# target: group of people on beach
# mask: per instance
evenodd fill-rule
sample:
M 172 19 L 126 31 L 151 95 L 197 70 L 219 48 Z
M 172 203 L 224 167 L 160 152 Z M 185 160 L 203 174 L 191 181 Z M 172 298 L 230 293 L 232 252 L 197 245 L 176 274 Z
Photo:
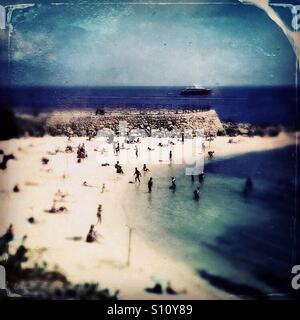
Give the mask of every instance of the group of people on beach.
M 97 234 L 95 230 L 95 225 L 91 225 L 88 233 L 86 237 L 86 242 L 94 242 L 97 238 Z M 252 181 L 250 177 L 248 177 L 245 183 L 243 191 L 244 195 L 248 195 L 252 192 L 253 185 Z M 142 175 L 141 171 L 136 167 L 133 174 L 135 183 L 140 183 Z M 193 191 L 193 197 L 196 202 L 200 200 L 201 193 L 200 184 Z M 82 158 L 86 157 L 86 153 L 84 144 L 78 146 L 78 158 Z M 171 178 L 171 184 L 168 188 L 174 192 L 175 192 L 177 188 L 176 179 L 173 175 Z M 117 161 L 115 165 L 116 173 L 120 174 L 124 174 L 124 171 L 119 161 Z M 153 184 L 153 177 L 149 177 L 147 184 L 149 194 L 152 192 Z M 102 218 L 101 213 L 102 209 L 100 205 L 97 214 L 97 224 L 102 222 Z M 114 144 L 114 154 L 119 156 L 120 150 L 120 143 Z M 205 174 L 203 171 L 198 176 L 199 183 L 201 184 L 204 182 Z M 144 164 L 142 170 L 144 174 L 150 171 L 146 164 Z M 139 150 L 136 144 L 134 150 L 137 158 L 139 154 Z M 173 156 L 172 149 L 169 152 L 169 159 L 171 163 Z M 209 151 L 208 154 L 209 158 L 213 158 L 214 154 L 214 151 Z M 195 181 L 195 176 L 193 173 L 191 176 L 191 182 L 194 183 Z M 182 142 L 184 142 L 184 134 L 182 137 Z
M 135 178 L 135 182 L 139 182 L 140 184 L 140 178 L 142 175 L 140 171 L 137 169 L 139 168 L 135 168 L 134 174 Z M 154 178 L 150 177 L 147 184 L 148 186 L 148 192 L 151 193 L 152 191 L 153 183 L 153 179 Z M 142 169 L 144 173 L 146 173 L 150 171 L 148 167 L 144 164 Z
M 175 192 L 177 187 L 176 183 L 176 179 L 175 177 L 171 177 L 171 184 L 169 188 L 171 190 L 174 192 Z M 200 200 L 200 186 L 199 186 L 193 191 L 194 199 L 196 200 Z M 199 182 L 202 183 L 203 183 L 205 174 L 203 172 L 199 174 Z M 191 180 L 193 184 L 194 182 L 194 176 L 193 174 Z

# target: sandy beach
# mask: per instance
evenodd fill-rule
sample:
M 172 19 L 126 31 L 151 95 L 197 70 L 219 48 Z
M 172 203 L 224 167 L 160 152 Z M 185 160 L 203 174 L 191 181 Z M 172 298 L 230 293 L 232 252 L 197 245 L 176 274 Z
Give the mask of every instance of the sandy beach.
M 172 161 L 180 163 L 183 153 L 187 165 L 192 165 L 203 151 L 201 138 L 186 139 L 184 145 L 176 138 L 171 146 L 167 140 L 162 142 L 167 146 L 157 147 L 161 139 L 141 138 L 139 143 L 125 145 L 118 156 L 113 154 L 113 147 L 100 139 L 88 140 L 82 137 L 72 137 L 70 141 L 65 137 L 54 137 L 46 136 L 41 138 L 28 137 L 0 142 L 0 147 L 6 154 L 13 153 L 16 159 L 8 162 L 7 169 L 0 172 L 0 234 L 4 233 L 10 222 L 14 225 L 16 237 L 13 243 L 13 248 L 17 247 L 24 235 L 28 236 L 26 244 L 30 250 L 28 264 L 47 262 L 48 268 L 60 270 L 74 283 L 91 281 L 100 283 L 101 287 L 110 289 L 111 291 L 120 290 L 119 299 L 235 299 L 238 298 L 225 293 L 208 285 L 189 267 L 184 262 L 169 256 L 166 248 L 159 247 L 144 237 L 140 230 L 132 230 L 130 257 L 128 262 L 129 230 L 127 215 L 128 207 L 124 207 L 124 202 L 131 198 L 129 181 L 134 181 L 133 173 L 136 166 L 141 170 L 145 162 L 150 169 L 154 167 L 163 174 L 170 163 L 169 153 L 172 149 Z M 295 134 L 280 133 L 277 137 L 253 137 L 239 136 L 234 138 L 231 144 L 227 136 L 217 137 L 211 142 L 205 141 L 205 160 L 210 149 L 214 151 L 216 160 L 235 156 L 244 153 L 275 149 L 295 144 Z M 173 296 L 165 294 L 159 295 L 147 293 L 144 289 L 152 287 L 158 281 L 165 285 L 169 280 L 175 290 L 187 292 Z M 95 224 L 98 235 L 98 243 L 86 243 L 85 238 L 91 224 Z M 84 143 L 89 156 L 80 163 L 76 162 L 76 149 L 79 143 Z M 52 207 L 55 198 L 57 206 L 67 207 L 67 212 L 56 214 L 45 212 Z M 142 176 L 140 186 L 137 182 L 136 187 L 145 189 L 150 173 Z M 97 223 L 96 213 L 99 204 L 102 204 L 102 223 Z M 114 165 L 119 159 L 125 174 L 117 174 Z M 65 153 L 66 146 L 71 146 L 75 151 L 71 153 Z M 42 164 L 41 158 L 50 159 L 47 165 Z M 31 224 L 26 220 L 30 217 L 34 217 L 35 223 Z M 20 192 L 12 192 L 15 185 L 19 186 Z M 56 195 L 59 189 L 64 197 Z M 101 163 L 109 163 L 109 166 L 102 166 Z M 184 153 L 183 148 L 191 152 Z M 150 145 L 154 150 L 147 150 Z M 135 154 L 138 147 L 138 158 Z M 104 183 L 105 189 L 101 190 Z

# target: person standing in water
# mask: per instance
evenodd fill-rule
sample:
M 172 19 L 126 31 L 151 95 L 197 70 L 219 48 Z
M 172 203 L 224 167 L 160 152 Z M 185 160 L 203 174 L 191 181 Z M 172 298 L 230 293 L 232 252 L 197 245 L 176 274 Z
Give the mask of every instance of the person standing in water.
M 195 200 L 199 200 L 200 198 L 200 187 L 197 187 L 194 191 L 194 198 Z
M 153 178 L 151 176 L 148 182 L 148 192 L 151 193 L 152 191 L 153 182 Z
M 251 177 L 247 177 L 244 188 L 243 192 L 246 196 L 250 194 L 253 189 L 253 183 Z
M 199 177 L 199 182 L 202 183 L 204 182 L 205 174 L 203 171 L 199 174 L 198 179 Z
M 140 182 L 140 179 L 141 173 L 136 167 L 135 169 L 134 175 L 135 177 L 135 182 L 138 182 L 136 181 Z
M 176 190 L 176 181 L 175 177 L 172 177 L 171 180 L 171 185 L 172 186 L 168 187 L 174 191 Z

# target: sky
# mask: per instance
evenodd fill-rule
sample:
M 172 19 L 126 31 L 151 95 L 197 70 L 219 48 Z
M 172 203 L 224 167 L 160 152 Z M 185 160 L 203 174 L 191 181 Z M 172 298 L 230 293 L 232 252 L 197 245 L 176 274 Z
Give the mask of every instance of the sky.
M 21 10 L 15 10 L 12 16 L 13 28 L 10 55 L 12 84 L 30 86 L 165 86 L 198 84 L 207 86 L 254 85 L 294 85 L 295 63 L 295 55 L 289 42 L 277 25 L 267 17 L 263 11 L 254 6 L 240 4 L 204 5 L 171 4 L 167 5 L 119 4 L 90 4 L 76 5 L 39 5 Z M 288 21 L 290 12 L 284 11 L 283 15 Z

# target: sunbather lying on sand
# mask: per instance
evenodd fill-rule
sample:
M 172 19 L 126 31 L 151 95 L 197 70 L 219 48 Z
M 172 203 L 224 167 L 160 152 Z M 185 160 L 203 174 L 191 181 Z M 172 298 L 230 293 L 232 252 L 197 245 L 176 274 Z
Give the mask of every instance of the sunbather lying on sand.
M 57 201 L 54 201 L 52 206 L 50 210 L 46 210 L 46 212 L 53 214 L 57 214 L 66 212 L 69 210 L 66 207 L 62 206 L 61 206 L 58 208 L 55 207 L 55 205 Z

